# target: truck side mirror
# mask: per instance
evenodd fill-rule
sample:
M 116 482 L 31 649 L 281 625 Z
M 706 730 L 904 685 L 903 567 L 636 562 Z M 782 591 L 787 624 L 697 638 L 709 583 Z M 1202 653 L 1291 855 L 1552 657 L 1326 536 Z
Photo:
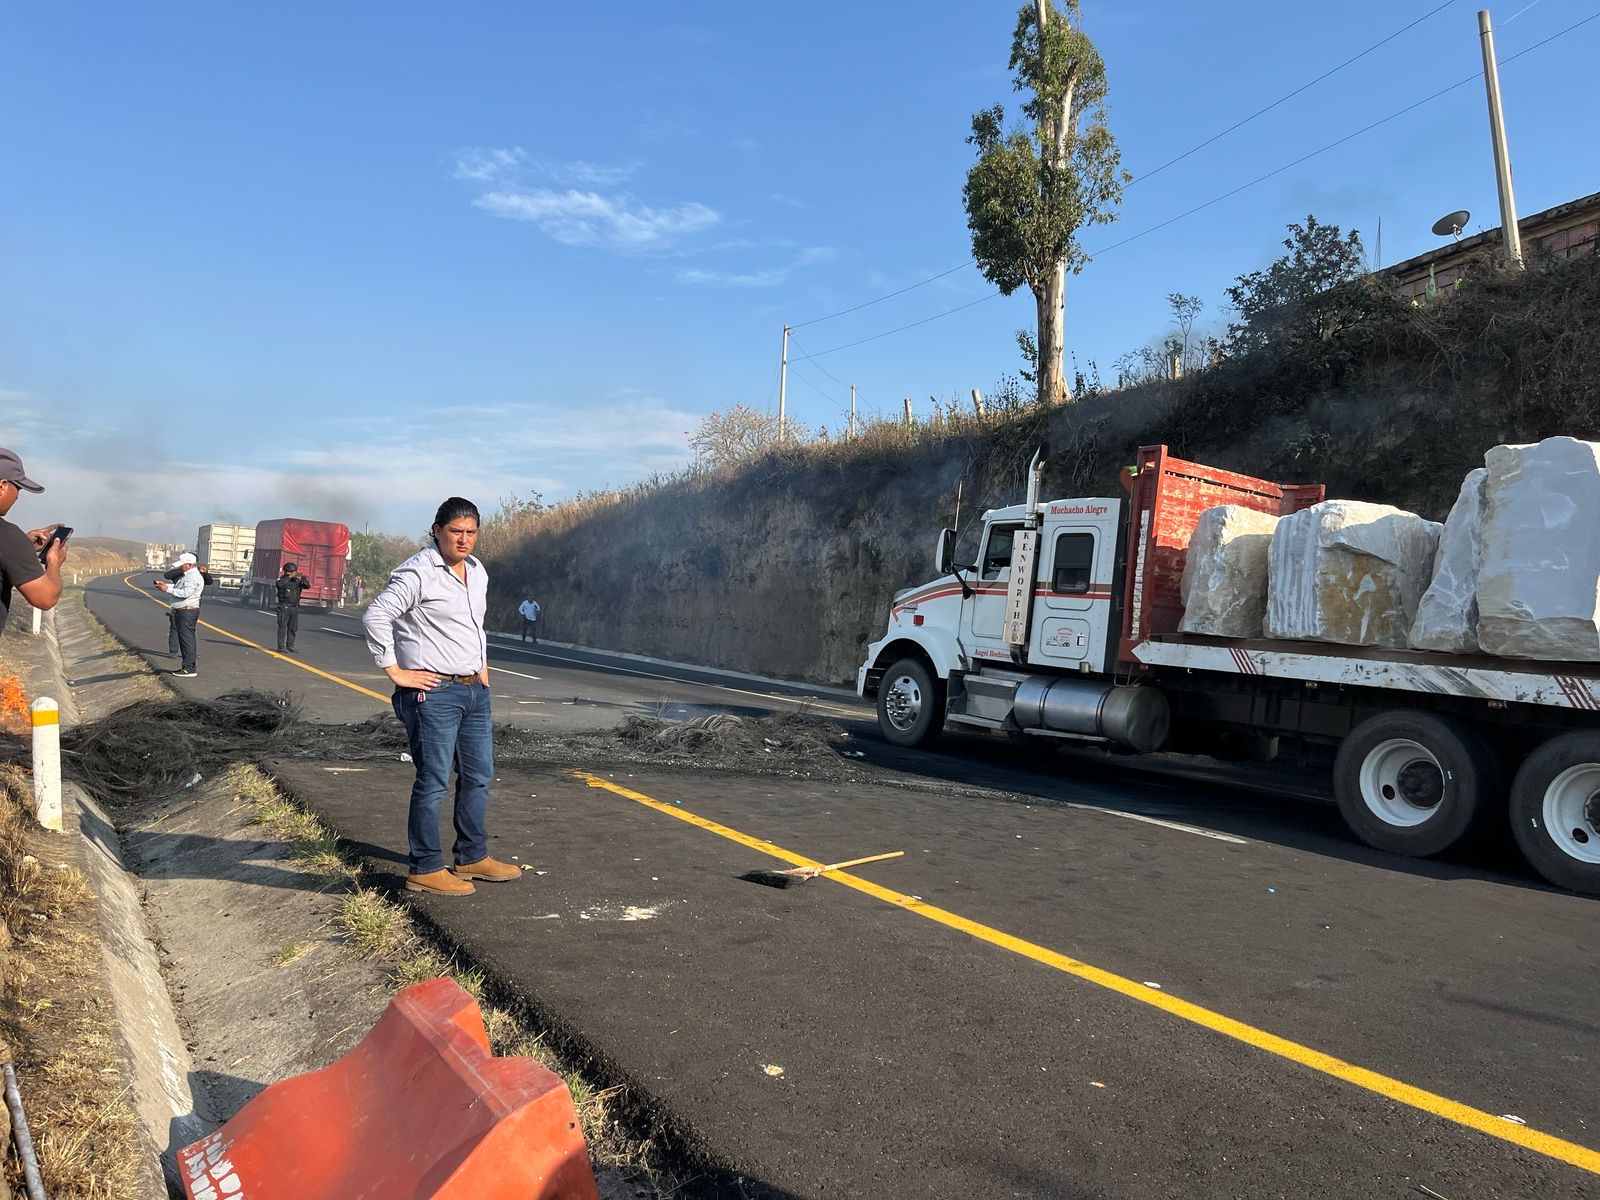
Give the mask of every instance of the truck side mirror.
M 936 547 L 936 573 L 941 576 L 951 574 L 954 568 L 953 564 L 955 544 L 957 535 L 955 529 L 946 528 L 941 530 Z

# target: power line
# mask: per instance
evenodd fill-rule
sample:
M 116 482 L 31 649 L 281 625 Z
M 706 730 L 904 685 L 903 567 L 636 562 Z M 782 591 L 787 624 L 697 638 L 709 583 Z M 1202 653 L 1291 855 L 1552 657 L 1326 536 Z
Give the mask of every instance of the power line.
M 1455 90 L 1482 77 L 1480 70 L 1359 129 L 1260 176 L 1155 225 L 1093 252 L 1089 257 L 1094 258 L 1138 240 L 1243 192 L 1282 173 L 1386 124 Z M 967 309 L 1001 295 L 998 290 L 985 296 L 914 322 L 810 355 L 805 355 L 804 360 L 813 361 L 818 358 L 894 335 Z M 1508 57 L 1498 60 L 1498 64 L 1503 66 L 1599 18 L 1600 11 L 1596 12 Z M 834 316 L 864 308 L 879 301 L 870 301 L 853 309 L 844 310 Z M 1436 8 L 1417 21 L 1425 20 L 1440 9 Z M 921 285 L 917 284 L 892 294 L 897 295 Z M 958 267 L 941 274 L 947 275 L 963 268 Z M 1406 30 L 1401 30 L 1384 41 L 1390 40 Z M 1530 4 L 1516 15 L 1520 15 L 1534 5 Z M 824 317 L 815 319 L 807 324 L 829 319 Z M 933 282 L 929 279 L 922 282 Z M 1447 4 L 1455 1 L 1447 0 Z M 879 299 L 892 298 L 888 296 Z
M 898 290 L 843 310 L 790 326 L 791 330 L 822 322 L 866 308 L 886 300 L 899 296 L 973 265 L 975 260 L 970 260 Z
M 835 376 L 819 363 L 815 366 L 832 381 L 842 387 L 849 388 L 849 384 Z M 791 326 L 790 342 L 800 351 L 800 359 L 809 360 L 813 358 L 804 348 L 793 335 Z
M 1000 295 L 1000 291 L 996 291 L 967 303 L 912 323 L 849 343 L 831 348 L 805 357 L 808 361 L 874 341 L 935 321 L 992 299 Z
M 1321 147 L 1233 189 L 1193 207 L 1186 211 L 1094 252 L 1090 257 L 1098 257 L 1182 220 L 1358 137 L 1482 77 L 1480 70 L 1354 132 Z M 1505 66 L 1526 54 L 1600 17 L 1598 12 L 1498 62 Z
M 1136 175 L 1129 186 L 1152 177 L 1309 89 L 1407 32 L 1452 4 L 1457 0 L 1444 1 L 1410 23 L 1355 55 L 1216 134 L 1192 147 L 1143 175 Z M 975 260 L 968 261 L 900 289 L 842 310 L 792 325 L 791 330 L 826 321 L 861 310 L 917 289 L 975 264 Z M 1540 1 L 1532 0 L 1517 16 Z
M 1216 134 L 1199 143 L 1143 175 L 1136 175 L 1128 186 L 1147 180 L 1295 97 L 1397 38 L 1457 1 L 1445 1 L 1410 23 L 1355 55 Z

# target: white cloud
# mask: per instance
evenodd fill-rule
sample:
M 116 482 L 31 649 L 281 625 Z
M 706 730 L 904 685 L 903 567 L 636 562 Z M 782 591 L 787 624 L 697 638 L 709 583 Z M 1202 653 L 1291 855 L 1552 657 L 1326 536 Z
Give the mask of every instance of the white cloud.
M 702 268 L 683 268 L 678 271 L 677 277 L 680 282 L 687 284 L 726 287 L 763 288 L 779 286 L 787 282 L 796 270 L 831 259 L 835 255 L 831 247 L 811 247 L 801 251 L 789 263 L 761 270 L 739 271 L 724 271 Z
M 540 401 L 488 401 L 451 407 L 451 437 L 441 439 L 436 414 L 425 412 L 345 417 L 328 430 L 334 437 L 313 447 L 263 438 L 240 451 L 239 461 L 193 457 L 200 444 L 172 445 L 136 428 L 102 430 L 94 441 L 31 440 L 15 444 L 34 477 L 46 482 L 47 494 L 24 496 L 11 516 L 26 528 L 57 521 L 75 526 L 81 534 L 192 543 L 198 526 L 232 513 L 243 523 L 294 515 L 405 534 L 421 534 L 439 501 L 452 494 L 469 497 L 487 514 L 513 493 L 525 498 L 536 490 L 553 502 L 573 493 L 626 485 L 655 472 L 671 472 L 691 459 L 686 433 L 698 424 L 701 414 L 679 409 L 646 392 L 626 388 L 609 394 Z M 42 412 L 8 413 L 3 424 L 32 423 Z M 48 398 L 34 398 L 49 412 Z
M 139 514 L 129 514 L 121 517 L 121 523 L 125 528 L 138 532 L 166 529 L 180 523 L 183 518 L 163 510 Z
M 638 160 L 623 164 L 604 164 L 581 160 L 528 162 L 524 150 L 478 147 L 456 153 L 454 178 L 478 186 L 473 205 L 494 216 L 531 223 L 552 239 L 567 245 L 602 248 L 625 253 L 667 253 L 683 240 L 719 224 L 722 215 L 707 205 L 692 201 L 664 206 L 650 204 L 616 187 L 637 174 L 643 164 Z
M 475 147 L 458 152 L 453 173 L 456 179 L 474 182 L 488 182 L 501 178 L 514 171 L 525 158 L 525 153 L 520 147 L 507 149 L 482 147 Z
M 592 191 L 537 189 L 499 189 L 480 196 L 472 203 L 492 215 L 534 223 L 547 235 L 566 245 L 599 247 L 627 251 L 642 251 L 663 247 L 680 238 L 708 229 L 720 222 L 720 213 L 696 201 L 665 208 L 654 208 L 626 195 L 605 196 Z
M 627 164 L 609 166 L 578 160 L 568 162 L 540 163 L 538 169 L 558 183 L 580 187 L 610 187 L 627 180 L 637 173 L 643 164 L 640 159 Z

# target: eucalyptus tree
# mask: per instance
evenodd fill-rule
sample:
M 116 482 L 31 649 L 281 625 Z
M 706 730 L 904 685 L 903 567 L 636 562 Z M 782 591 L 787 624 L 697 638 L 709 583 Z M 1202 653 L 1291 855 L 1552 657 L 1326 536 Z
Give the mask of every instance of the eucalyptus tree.
M 984 276 L 1006 296 L 1025 284 L 1035 297 L 1037 312 L 1037 383 L 1040 403 L 1069 398 L 1063 368 L 1065 283 L 1067 273 L 1078 274 L 1089 260 L 1077 239 L 1082 227 L 1113 221 L 1128 175 L 1120 167 L 1120 152 L 1107 123 L 1106 102 L 1108 91 L 1103 60 L 1081 27 L 1078 0 L 1059 8 L 1049 0 L 1039 0 L 1020 8 L 1009 63 L 1017 90 L 1032 94 L 1021 108 L 1027 124 L 1007 131 L 1003 105 L 974 114 L 969 142 L 977 147 L 977 160 L 968 172 L 963 194 L 975 259 Z

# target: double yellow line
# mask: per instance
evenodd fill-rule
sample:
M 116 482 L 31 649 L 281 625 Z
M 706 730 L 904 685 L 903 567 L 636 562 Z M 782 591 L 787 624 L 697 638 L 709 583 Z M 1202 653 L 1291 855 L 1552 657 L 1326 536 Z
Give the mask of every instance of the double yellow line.
M 243 645 L 260 651 L 280 661 L 374 699 L 388 707 L 391 699 L 360 685 L 312 666 L 205 621 L 197 620 L 197 624 Z M 132 576 L 124 576 L 122 582 L 138 595 L 165 608 L 171 606 L 149 594 L 132 582 Z
M 1600 1152 L 1520 1124 L 1345 1061 L 1094 966 L 842 871 L 824 877 L 908 912 L 1210 1030 L 1390 1100 L 1600 1175 Z M 607 791 L 794 866 L 818 867 L 820 862 L 581 770 L 572 774 L 590 787 Z

